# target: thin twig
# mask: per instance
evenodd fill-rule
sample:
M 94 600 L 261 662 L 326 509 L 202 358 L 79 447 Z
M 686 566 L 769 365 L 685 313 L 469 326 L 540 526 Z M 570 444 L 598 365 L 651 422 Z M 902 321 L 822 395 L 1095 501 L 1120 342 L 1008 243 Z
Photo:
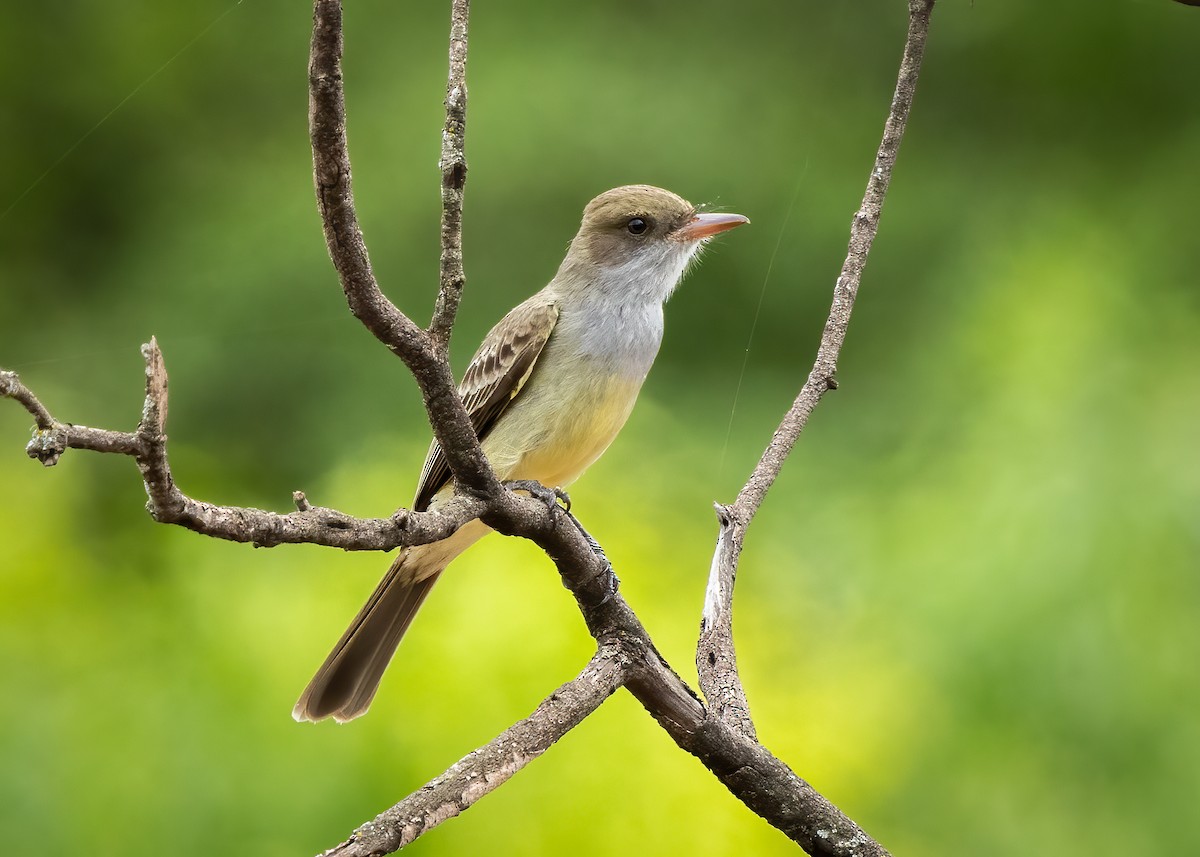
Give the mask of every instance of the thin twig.
M 449 52 L 449 66 L 440 162 L 442 207 L 441 226 L 440 286 L 434 314 L 429 329 L 430 336 L 442 355 L 446 354 L 465 282 L 462 249 L 462 210 L 467 171 L 465 147 L 467 95 L 466 75 L 469 0 L 452 0 Z
M 405 361 L 430 355 L 427 340 L 422 330 L 383 295 L 373 274 L 355 208 L 346 135 L 346 122 L 341 61 L 343 50 L 342 9 L 340 0 L 316 0 L 309 70 L 310 100 L 310 128 L 314 165 L 314 183 L 328 249 L 352 313 L 385 345 Z
M 457 390 L 445 351 L 435 346 L 429 335 L 384 296 L 373 275 L 355 211 L 348 148 L 341 58 L 343 53 L 342 10 L 341 0 L 315 0 L 309 71 L 310 95 L 310 134 L 313 154 L 315 187 L 328 249 L 351 311 L 376 338 L 402 359 L 419 384 L 434 433 L 460 488 L 479 496 L 494 496 L 503 492 L 484 456 Z M 453 234 L 461 229 L 461 220 L 448 226 L 450 234 L 443 232 L 443 239 L 460 248 L 462 239 Z M 453 248 L 442 255 L 454 255 Z
M 925 47 L 934 0 L 909 0 L 909 24 L 897 83 L 881 141 L 860 207 L 853 218 L 847 255 L 834 288 L 832 304 L 812 370 L 754 470 L 731 506 L 718 506 L 720 530 L 707 588 L 701 634 L 696 652 L 701 689 L 706 699 L 726 722 L 750 736 L 754 734 L 745 694 L 738 674 L 732 634 L 732 597 L 737 568 L 746 530 L 779 473 L 812 412 L 827 391 L 836 388 L 835 372 L 864 268 L 879 225 L 881 211 L 911 108 Z
M 187 506 L 186 499 L 173 481 L 166 449 L 167 438 L 165 429 L 168 410 L 167 390 L 168 378 L 162 353 L 156 339 L 152 337 L 150 342 L 143 345 L 141 350 L 145 364 L 145 395 L 142 415 L 136 431 L 137 447 L 136 459 L 148 496 L 147 507 L 156 520 L 170 521 L 178 518 Z
M 468 495 L 458 496 L 435 510 L 420 513 L 401 509 L 388 518 L 359 519 L 333 509 L 311 505 L 300 491 L 296 512 L 283 514 L 252 508 L 215 505 L 194 499 L 183 493 L 173 481 L 166 448 L 167 376 L 162 354 L 155 338 L 141 348 L 146 365 L 146 394 L 137 431 L 123 432 L 64 423 L 56 419 L 14 372 L 0 371 L 0 397 L 17 400 L 37 420 L 38 428 L 26 449 L 28 455 L 48 466 L 54 466 L 67 448 L 126 455 L 136 459 L 147 494 L 147 508 L 155 521 L 177 525 L 207 536 L 264 547 L 302 543 L 356 550 L 384 551 L 442 540 L 483 511 L 484 501 Z
M 317 193 L 329 249 L 352 311 L 372 333 L 403 359 L 418 381 L 437 437 L 465 494 L 434 513 L 397 513 L 390 518 L 363 521 L 312 505 L 297 491 L 297 511 L 286 515 L 198 503 L 180 492 L 172 479 L 166 452 L 167 376 L 156 341 L 145 346 L 147 396 L 136 432 L 115 432 L 59 423 L 13 373 L 0 372 L 0 395 L 20 401 L 39 426 L 28 454 L 52 465 L 67 447 L 130 455 L 138 460 L 155 520 L 179 524 L 209 535 L 263 544 L 308 542 L 360 550 L 437 541 L 474 516 L 502 532 L 530 537 L 553 558 L 598 644 L 598 654 L 580 676 L 551 696 L 531 716 L 363 829 L 345 846 L 366 849 L 339 853 L 384 854 L 472 804 L 545 749 L 624 684 L 681 747 L 698 757 L 740 800 L 815 856 L 885 855 L 887 851 L 755 740 L 733 654 L 729 614 L 734 576 L 745 530 L 817 401 L 833 384 L 836 361 L 909 109 L 933 0 L 910 0 L 910 29 L 897 92 L 866 198 L 853 224 L 850 247 L 812 373 L 735 504 L 721 508 L 724 520 L 705 610 L 705 629 L 698 652 L 702 687 L 713 708 L 708 710 L 656 650 L 640 621 L 617 591 L 608 562 L 581 528 L 562 511 L 503 490 L 487 465 L 455 389 L 444 350 L 461 288 L 461 270 L 444 274 L 431 334 L 419 328 L 382 295 L 373 277 L 352 204 L 341 74 L 341 5 L 335 0 L 316 0 L 310 70 L 312 136 Z M 451 97 L 456 73 L 461 82 L 466 60 L 466 0 L 454 0 L 446 124 L 465 123 L 465 83 L 461 102 Z M 461 186 L 442 224 L 455 234 L 461 227 Z M 460 238 L 443 232 L 443 260 L 461 250 Z
M 619 592 L 608 589 L 608 562 L 596 554 L 576 524 L 564 514 L 553 514 L 550 528 L 531 525 L 523 533 L 554 558 L 564 582 L 572 592 L 593 636 L 602 648 L 611 640 L 619 641 L 627 659 L 628 676 L 624 685 L 681 748 L 697 757 L 741 802 L 816 857 L 886 857 L 887 851 L 838 808 L 758 742 L 708 709 L 658 652 L 644 626 Z
M 930 17 L 935 0 L 909 0 L 910 17 L 907 36 L 896 87 L 880 145 L 871 171 L 862 203 L 852 221 L 847 254 L 835 286 L 832 304 L 812 370 L 791 408 L 780 424 L 759 462 L 735 501 L 737 517 L 748 520 L 756 511 L 781 470 L 787 456 L 820 399 L 830 389 L 835 388 L 837 363 L 870 249 L 878 231 L 881 212 L 913 102 L 927 39 Z
M 323 853 L 322 857 L 375 857 L 398 850 L 438 825 L 466 810 L 482 797 L 496 789 L 580 723 L 620 687 L 625 677 L 620 646 L 602 647 L 576 678 L 560 687 L 540 704 L 534 712 L 508 729 L 491 742 L 467 755 L 444 773 L 355 831 L 349 840 Z
M 0 398 L 11 398 L 18 402 L 34 417 L 37 430 L 48 431 L 54 428 L 55 421 L 46 409 L 30 390 L 22 384 L 17 373 L 10 371 L 0 371 Z

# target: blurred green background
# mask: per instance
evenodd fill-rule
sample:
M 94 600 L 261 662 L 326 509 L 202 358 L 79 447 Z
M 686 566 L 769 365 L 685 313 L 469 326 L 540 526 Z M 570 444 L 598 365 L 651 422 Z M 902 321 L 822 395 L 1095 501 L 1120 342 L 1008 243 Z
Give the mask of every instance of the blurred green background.
M 1200 643 L 1200 323 L 1197 155 L 1200 151 L 1200 11 L 1163 0 L 940 0 L 918 100 L 841 363 L 841 389 L 822 403 L 751 532 L 739 582 L 736 633 L 745 680 L 763 741 L 899 855 L 1200 854 L 1200 693 L 1196 664 Z M 157 334 L 171 373 L 171 452 L 179 485 L 202 500 L 287 510 L 292 489 L 352 513 L 380 516 L 409 501 L 429 436 L 414 383 L 348 314 L 326 256 L 312 194 L 306 123 L 307 4 L 266 0 L 14 4 L 0 33 L 0 366 L 17 370 L 62 420 L 130 429 L 141 402 L 140 343 Z M 295 725 L 292 701 L 387 565 L 386 557 L 303 547 L 255 550 L 152 524 L 131 461 L 74 452 L 48 471 L 23 456 L 31 418 L 9 403 L 0 407 L 0 671 L 8 704 L 0 739 L 0 850 L 10 854 L 308 854 L 323 849 L 525 713 L 587 660 L 592 644 L 549 562 L 527 543 L 492 537 L 459 562 L 413 626 L 369 716 L 346 727 Z M 664 349 L 625 434 L 572 492 L 580 516 L 612 556 L 627 595 L 670 660 L 688 677 L 715 528 L 710 502 L 731 499 L 808 370 L 893 85 L 905 19 L 903 0 L 572 4 L 512 0 L 475 5 L 471 36 L 466 257 L 469 282 L 454 346 L 459 370 L 488 326 L 552 275 L 587 199 L 616 183 L 651 182 L 752 217 L 753 226 L 722 238 L 670 304 Z M 748 812 L 622 693 L 499 792 L 413 846 L 416 854 L 606 855 L 795 852 L 786 838 Z M 384 291 L 425 322 L 436 286 L 439 142 L 448 4 L 369 1 L 348 9 L 346 74 L 356 186 L 365 235 Z

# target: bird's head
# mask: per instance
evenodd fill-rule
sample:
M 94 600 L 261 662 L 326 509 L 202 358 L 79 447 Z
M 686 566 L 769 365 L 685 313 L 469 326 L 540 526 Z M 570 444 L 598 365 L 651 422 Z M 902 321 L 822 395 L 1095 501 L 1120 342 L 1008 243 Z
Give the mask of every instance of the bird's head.
M 645 296 L 662 301 L 667 298 L 708 238 L 750 221 L 742 215 L 699 211 L 697 207 L 670 191 L 647 185 L 630 185 L 609 190 L 592 200 L 585 208 L 581 225 L 560 271 L 559 278 L 566 276 L 577 285 Z

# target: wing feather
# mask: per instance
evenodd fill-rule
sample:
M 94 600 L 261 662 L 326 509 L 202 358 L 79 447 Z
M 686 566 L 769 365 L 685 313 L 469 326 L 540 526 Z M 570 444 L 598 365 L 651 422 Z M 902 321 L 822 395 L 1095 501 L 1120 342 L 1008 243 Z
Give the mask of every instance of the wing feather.
M 526 383 L 555 326 L 559 313 L 557 303 L 551 298 L 536 296 L 511 310 L 487 335 L 468 367 L 458 390 L 478 437 L 482 440 Z M 417 512 L 427 509 L 434 495 L 450 481 L 452 475 L 439 443 L 435 440 L 431 446 L 425 462 L 413 507 Z

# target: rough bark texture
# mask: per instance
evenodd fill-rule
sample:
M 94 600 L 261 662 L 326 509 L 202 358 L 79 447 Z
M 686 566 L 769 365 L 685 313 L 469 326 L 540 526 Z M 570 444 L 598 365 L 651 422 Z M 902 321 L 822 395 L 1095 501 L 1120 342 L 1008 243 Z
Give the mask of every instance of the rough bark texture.
M 462 210 L 467 171 L 465 146 L 467 95 L 466 75 L 469 0 L 452 0 L 447 91 L 445 101 L 445 119 L 440 160 L 442 209 L 441 222 L 440 286 L 434 314 L 430 326 L 430 334 L 443 356 L 447 353 L 451 334 L 465 282 L 462 251 Z
M 934 0 L 909 0 L 909 25 L 896 86 L 884 130 L 862 202 L 852 221 L 848 250 L 834 289 L 832 303 L 813 366 L 802 388 L 778 427 L 759 461 L 732 505 L 717 507 L 720 530 L 709 577 L 697 656 L 698 679 L 706 699 L 721 719 L 753 738 L 754 732 L 745 695 L 738 675 L 732 632 L 732 597 L 738 562 L 748 528 L 816 406 L 827 391 L 837 388 L 836 369 L 869 252 L 878 229 L 882 208 L 914 98 Z
M 488 744 L 470 753 L 436 778 L 371 821 L 359 827 L 347 841 L 323 853 L 322 857 L 371 857 L 391 853 L 409 844 L 427 830 L 465 811 L 480 798 L 497 788 L 578 724 L 618 689 L 624 677 L 620 648 L 602 647 L 577 678 L 557 689 L 527 718 L 515 724 Z
M 317 0 L 314 9 L 314 28 L 310 54 L 310 132 L 314 161 L 315 187 L 328 249 L 352 313 L 376 338 L 404 361 L 419 385 L 434 432 L 461 489 L 478 495 L 495 495 L 501 490 L 483 455 L 468 416 L 457 395 L 453 375 L 443 347 L 438 347 L 430 336 L 384 296 L 373 275 L 355 209 L 351 183 L 341 62 L 343 53 L 342 6 L 338 0 Z M 448 236 L 444 230 L 442 259 L 459 257 L 457 280 L 439 290 L 439 304 L 444 307 L 456 306 L 458 299 L 445 293 L 462 290 L 460 237 L 447 244 Z M 458 194 L 466 176 L 460 136 L 461 179 Z M 464 61 L 466 18 L 462 19 Z M 449 308 L 437 314 L 449 318 Z
M 0 371 L 0 397 L 15 399 L 33 416 L 37 428 L 26 452 L 49 467 L 70 447 L 132 456 L 140 469 L 153 519 L 220 538 L 256 544 L 312 543 L 352 550 L 383 550 L 438 540 L 476 516 L 500 532 L 532 539 L 553 559 L 599 648 L 580 675 L 551 694 L 533 713 L 370 822 L 327 855 L 380 855 L 395 851 L 473 804 L 535 758 L 624 685 L 678 744 L 701 761 L 738 799 L 813 855 L 887 855 L 883 847 L 758 742 L 738 673 L 732 638 L 732 595 L 738 560 L 747 529 L 818 401 L 835 383 L 837 361 L 912 102 L 934 0 L 909 0 L 910 22 L 896 90 L 864 200 L 852 223 L 849 246 L 812 371 L 733 505 L 718 506 L 720 529 L 713 559 L 696 656 L 705 703 L 670 667 L 617 589 L 617 581 L 602 550 L 567 509 L 504 489 L 490 470 L 457 393 L 446 352 L 464 282 L 461 237 L 465 160 L 468 0 L 453 0 L 441 168 L 442 194 L 441 274 L 437 300 L 429 331 L 419 327 L 384 296 L 374 278 L 354 209 L 342 87 L 342 8 L 338 0 L 315 0 L 310 63 L 310 120 L 316 193 L 328 249 L 352 314 L 408 367 L 420 386 L 432 427 L 457 481 L 458 497 L 436 513 L 399 510 L 388 518 L 360 519 L 311 505 L 303 493 L 295 492 L 296 511 L 285 514 L 199 502 L 180 492 L 171 474 L 166 448 L 167 374 L 156 340 L 144 346 L 147 397 L 135 432 L 108 431 L 59 422 L 13 372 Z

